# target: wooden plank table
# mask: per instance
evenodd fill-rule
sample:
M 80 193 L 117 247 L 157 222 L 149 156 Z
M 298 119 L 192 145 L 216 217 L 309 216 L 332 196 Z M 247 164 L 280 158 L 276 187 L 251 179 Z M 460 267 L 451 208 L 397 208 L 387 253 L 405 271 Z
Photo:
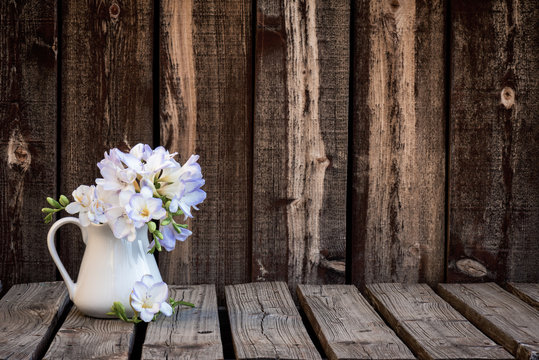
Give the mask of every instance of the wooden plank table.
M 520 283 L 508 282 L 506 285 L 507 289 L 524 301 L 539 310 L 539 284 L 535 283 Z
M 531 306 L 525 303 L 515 296 L 507 292 L 494 283 L 484 283 L 482 284 L 439 284 L 438 288 L 441 296 L 457 309 L 470 321 L 489 336 L 507 349 L 519 359 L 539 359 L 539 312 Z
M 194 303 L 196 308 L 180 307 L 172 317 L 161 317 L 155 322 L 134 325 L 117 320 L 96 319 L 84 316 L 70 303 L 63 282 L 14 285 L 0 301 L 0 360 L 9 359 L 185 359 L 397 359 L 504 359 L 514 358 L 503 346 L 520 359 L 537 359 L 539 315 L 537 310 L 494 284 L 440 285 L 439 291 L 448 302 L 439 297 L 426 284 L 367 284 L 368 301 L 352 285 L 300 285 L 297 290 L 300 305 L 306 316 L 302 316 L 293 300 L 287 285 L 282 282 L 266 282 L 226 286 L 227 309 L 218 309 L 215 285 L 170 286 L 170 295 L 176 299 Z
M 482 333 L 447 303 L 434 293 L 432 289 L 426 284 L 373 284 L 367 286 L 367 292 L 371 300 L 387 321 L 395 328 L 397 333 L 417 355 L 426 359 L 511 359 L 512 356 Z

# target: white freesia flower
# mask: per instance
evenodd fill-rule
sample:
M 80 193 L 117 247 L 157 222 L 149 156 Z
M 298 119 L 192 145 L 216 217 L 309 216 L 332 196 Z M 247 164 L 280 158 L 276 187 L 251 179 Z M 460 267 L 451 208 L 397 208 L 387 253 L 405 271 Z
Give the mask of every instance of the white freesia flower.
M 94 196 L 95 186 L 91 186 L 81 185 L 77 189 L 73 191 L 72 195 L 75 201 L 66 206 L 66 211 L 71 214 L 79 213 L 79 218 L 83 226 L 87 226 L 91 223 L 88 217 L 88 212 L 90 211 Z
M 149 275 L 144 275 L 141 281 L 136 282 L 133 288 L 130 299 L 130 303 L 134 310 L 139 313 L 142 320 L 146 322 L 150 322 L 156 314 L 160 312 L 167 316 L 172 315 L 172 307 L 167 303 L 168 297 L 168 287 L 166 283 L 162 282 L 155 282 L 153 276 Z
M 157 191 L 160 195 L 164 195 L 171 199 L 170 212 L 176 212 L 180 207 L 187 217 L 193 217 L 191 213 L 191 207 L 198 209 L 196 206 L 204 201 L 206 197 L 206 193 L 200 189 L 206 182 L 202 177 L 200 165 L 197 162 L 200 156 L 196 155 L 192 155 L 186 163 L 181 167 L 176 161 L 174 167 L 163 169 L 163 175 L 157 180 L 161 185 Z
M 170 162 L 171 158 L 177 153 L 171 154 L 164 148 L 162 146 L 158 147 L 152 151 L 148 145 L 137 144 L 130 152 L 129 154 L 121 153 L 120 157 L 122 162 L 125 163 L 128 168 L 134 170 L 136 173 L 152 180 L 158 172 L 165 168 L 174 165 Z
M 166 215 L 166 210 L 162 207 L 162 199 L 154 198 L 152 189 L 148 186 L 142 186 L 140 193 L 132 196 L 126 208 L 127 213 L 129 217 L 134 223 L 136 228 L 139 228 L 152 219 L 157 220 L 163 219 Z
M 115 148 L 110 150 L 110 155 L 105 152 L 105 157 L 101 162 L 97 164 L 103 177 L 96 179 L 96 184 L 102 185 L 105 190 L 114 191 L 134 191 L 135 187 L 134 183 L 137 177 L 135 169 L 125 168 L 122 162 L 122 152 Z
M 116 238 L 122 239 L 125 238 L 132 243 L 136 238 L 136 229 L 133 221 L 129 217 L 126 212 L 126 207 L 129 202 L 131 197 L 135 195 L 135 191 L 124 191 L 119 194 L 117 206 L 114 206 L 107 209 L 105 213 L 108 223 Z

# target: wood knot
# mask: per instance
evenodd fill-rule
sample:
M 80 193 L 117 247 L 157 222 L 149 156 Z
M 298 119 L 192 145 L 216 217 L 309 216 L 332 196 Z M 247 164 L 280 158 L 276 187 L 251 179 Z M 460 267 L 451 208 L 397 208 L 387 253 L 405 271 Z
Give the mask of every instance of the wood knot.
M 120 12 L 120 8 L 118 4 L 117 3 L 113 3 L 109 8 L 109 14 L 111 19 L 113 20 L 117 20 L 119 16 Z
M 392 10 L 395 11 L 397 11 L 400 6 L 400 4 L 398 0 L 390 0 L 390 3 L 389 1 Z
M 488 271 L 484 265 L 474 260 L 470 259 L 461 259 L 456 262 L 456 266 L 459 271 L 469 276 L 478 278 L 487 275 Z
M 30 166 L 31 160 L 31 154 L 28 149 L 28 146 L 24 139 L 18 130 L 15 130 L 10 137 L 8 148 L 8 164 L 12 169 L 17 168 L 24 172 L 28 170 Z
M 515 93 L 513 89 L 509 87 L 504 87 L 501 92 L 501 103 L 506 109 L 510 109 L 513 107 L 515 100 Z

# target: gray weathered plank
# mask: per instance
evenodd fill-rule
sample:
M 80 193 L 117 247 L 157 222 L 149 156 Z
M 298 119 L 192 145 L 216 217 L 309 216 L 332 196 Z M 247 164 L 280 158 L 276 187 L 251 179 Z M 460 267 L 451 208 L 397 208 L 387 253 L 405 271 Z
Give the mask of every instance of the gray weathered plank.
M 56 0 L 31 0 L 27 1 L 0 1 L 0 277 L 6 290 L 14 284 L 36 281 L 50 281 L 55 279 L 55 267 L 48 253 L 45 239 L 49 226 L 43 223 L 40 209 L 46 205 L 45 196 L 56 196 L 57 184 L 57 153 L 56 148 L 57 130 L 57 37 Z
M 444 69 L 444 0 L 428 1 L 403 1 L 355 0 L 355 54 L 353 72 L 352 166 L 351 227 L 352 257 L 351 268 L 352 282 L 359 286 L 374 282 L 426 282 L 434 284 L 442 280 L 444 273 L 445 160 Z
M 539 253 L 539 167 L 537 163 L 539 156 L 539 83 L 536 78 L 539 64 L 539 2 L 535 0 L 497 0 L 481 1 L 455 0 L 451 3 L 451 41 L 450 58 L 451 64 L 450 103 L 449 215 L 448 280 L 452 282 L 470 282 L 480 280 L 539 282 L 539 256 L 533 255 Z
M 441 296 L 464 315 L 470 321 L 486 334 L 506 348 L 519 359 L 537 359 L 539 355 L 539 311 L 504 290 L 494 283 L 484 283 L 480 284 L 439 284 L 438 289 Z
M 62 175 L 60 183 L 61 192 L 69 195 L 81 184 L 92 185 L 99 173 L 96 163 L 103 158 L 103 153 L 113 147 L 118 147 L 124 150 L 140 142 L 152 145 L 153 82 L 152 78 L 153 24 L 153 0 L 118 1 L 114 0 L 91 0 L 87 1 L 62 1 L 61 102 L 61 148 L 60 171 Z M 59 252 L 65 266 L 74 280 L 77 276 L 84 248 L 83 242 L 75 239 L 80 238 L 80 229 L 62 229 L 58 242 Z
M 346 200 L 347 166 L 349 56 L 349 1 L 281 1 L 257 0 L 255 60 L 253 178 L 253 227 L 252 280 L 287 280 L 292 290 L 299 283 L 344 283 L 344 265 L 346 242 Z
M 67 291 L 63 282 L 46 282 L 42 283 L 22 284 L 13 286 L 0 301 L 0 359 L 37 359 L 43 356 L 54 333 L 53 331 L 59 319 L 66 310 L 69 303 Z
M 524 301 L 533 306 L 539 310 L 539 283 L 518 283 L 510 282 L 506 284 L 506 285 L 509 290 Z
M 235 352 L 238 359 L 320 359 L 320 355 L 313 344 L 303 324 L 299 313 L 296 308 L 287 286 L 285 282 L 262 282 L 227 286 L 225 292 Z
M 510 354 L 482 333 L 463 316 L 442 299 L 426 284 L 373 284 L 367 286 L 367 293 L 371 301 L 404 341 L 420 358 L 427 359 L 513 359 Z
M 77 359 L 81 360 L 88 359 L 112 359 L 116 360 L 123 359 L 128 359 L 134 344 L 134 324 L 124 322 L 118 319 L 99 319 L 88 317 L 79 312 L 77 308 L 73 306 L 65 321 L 62 325 L 55 337 L 49 349 L 43 359 Z
M 181 300 L 193 303 L 196 308 L 180 307 L 170 318 L 161 316 L 157 321 L 148 324 L 142 352 L 142 359 L 223 359 L 223 354 L 219 324 L 216 291 L 214 285 L 196 285 L 187 287 L 177 286 L 170 286 L 170 296 L 177 300 Z
M 191 222 L 193 234 L 188 241 L 178 244 L 174 252 L 160 254 L 159 264 L 164 280 L 171 284 L 216 283 L 219 300 L 224 301 L 224 285 L 249 281 L 250 247 L 251 125 L 252 109 L 251 53 L 252 9 L 251 0 L 232 0 L 226 1 L 192 0 L 178 1 L 166 0 L 160 2 L 160 117 L 161 143 L 170 150 L 179 152 L 179 158 L 183 164 L 193 152 L 200 155 L 200 162 L 206 183 L 203 189 L 207 192 L 207 198 Z
M 353 285 L 299 285 L 297 289 L 298 298 L 324 349 L 329 359 L 416 359 L 410 351 L 385 323 Z

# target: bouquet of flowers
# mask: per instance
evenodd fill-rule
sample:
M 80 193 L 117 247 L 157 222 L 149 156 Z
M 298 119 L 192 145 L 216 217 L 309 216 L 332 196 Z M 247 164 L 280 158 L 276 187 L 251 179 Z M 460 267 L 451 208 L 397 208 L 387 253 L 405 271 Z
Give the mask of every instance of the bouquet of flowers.
M 173 250 L 177 241 L 185 241 L 192 233 L 185 224 L 176 222 L 175 217 L 183 215 L 185 220 L 192 217 L 192 209 L 198 210 L 197 205 L 205 200 L 206 194 L 201 188 L 205 183 L 201 171 L 197 155 L 192 155 L 183 166 L 173 158 L 177 153 L 171 153 L 161 146 L 153 149 L 148 145 L 138 144 L 127 153 L 123 152 L 116 148 L 111 149 L 97 165 L 102 177 L 95 180 L 95 186 L 80 185 L 72 194 L 74 201 L 70 202 L 63 194 L 58 200 L 48 197 L 47 202 L 53 207 L 41 209 L 46 215 L 44 221 L 50 224 L 54 213 L 64 210 L 71 214 L 79 213 L 79 219 L 82 226 L 87 226 L 91 223 L 108 225 L 116 238 L 132 242 L 136 239 L 138 229 L 146 225 L 153 238 L 147 252 L 152 253 L 156 250 Z M 127 317 L 125 308 L 122 302 L 114 302 L 108 314 L 129 322 L 152 321 L 161 313 L 167 316 L 171 315 L 175 307 L 182 305 L 193 307 L 195 305 L 182 301 L 176 301 L 168 296 L 168 285 L 161 281 L 157 282 L 148 273 L 135 283 L 130 295 L 129 304 L 134 311 L 132 319 Z
M 57 201 L 49 197 L 47 201 L 54 208 L 43 208 L 46 223 L 51 222 L 53 213 L 64 210 L 71 214 L 79 213 L 79 218 L 83 226 L 93 223 L 98 224 L 108 224 L 117 238 L 135 241 L 136 230 L 146 224 L 153 237 L 149 252 L 165 250 L 170 251 L 174 249 L 176 241 L 183 241 L 192 234 L 187 225 L 175 222 L 174 216 L 184 215 L 184 220 L 192 216 L 192 208 L 198 210 L 197 205 L 204 201 L 206 194 L 201 188 L 205 182 L 202 175 L 197 155 L 192 155 L 183 166 L 173 159 L 177 153 L 171 153 L 161 146 L 152 150 L 149 145 L 137 144 L 127 154 L 115 148 L 111 149 L 98 164 L 102 178 L 96 178 L 96 185 L 82 185 L 72 192 L 74 202 L 70 202 L 63 194 Z M 158 229 L 156 221 L 161 225 Z

